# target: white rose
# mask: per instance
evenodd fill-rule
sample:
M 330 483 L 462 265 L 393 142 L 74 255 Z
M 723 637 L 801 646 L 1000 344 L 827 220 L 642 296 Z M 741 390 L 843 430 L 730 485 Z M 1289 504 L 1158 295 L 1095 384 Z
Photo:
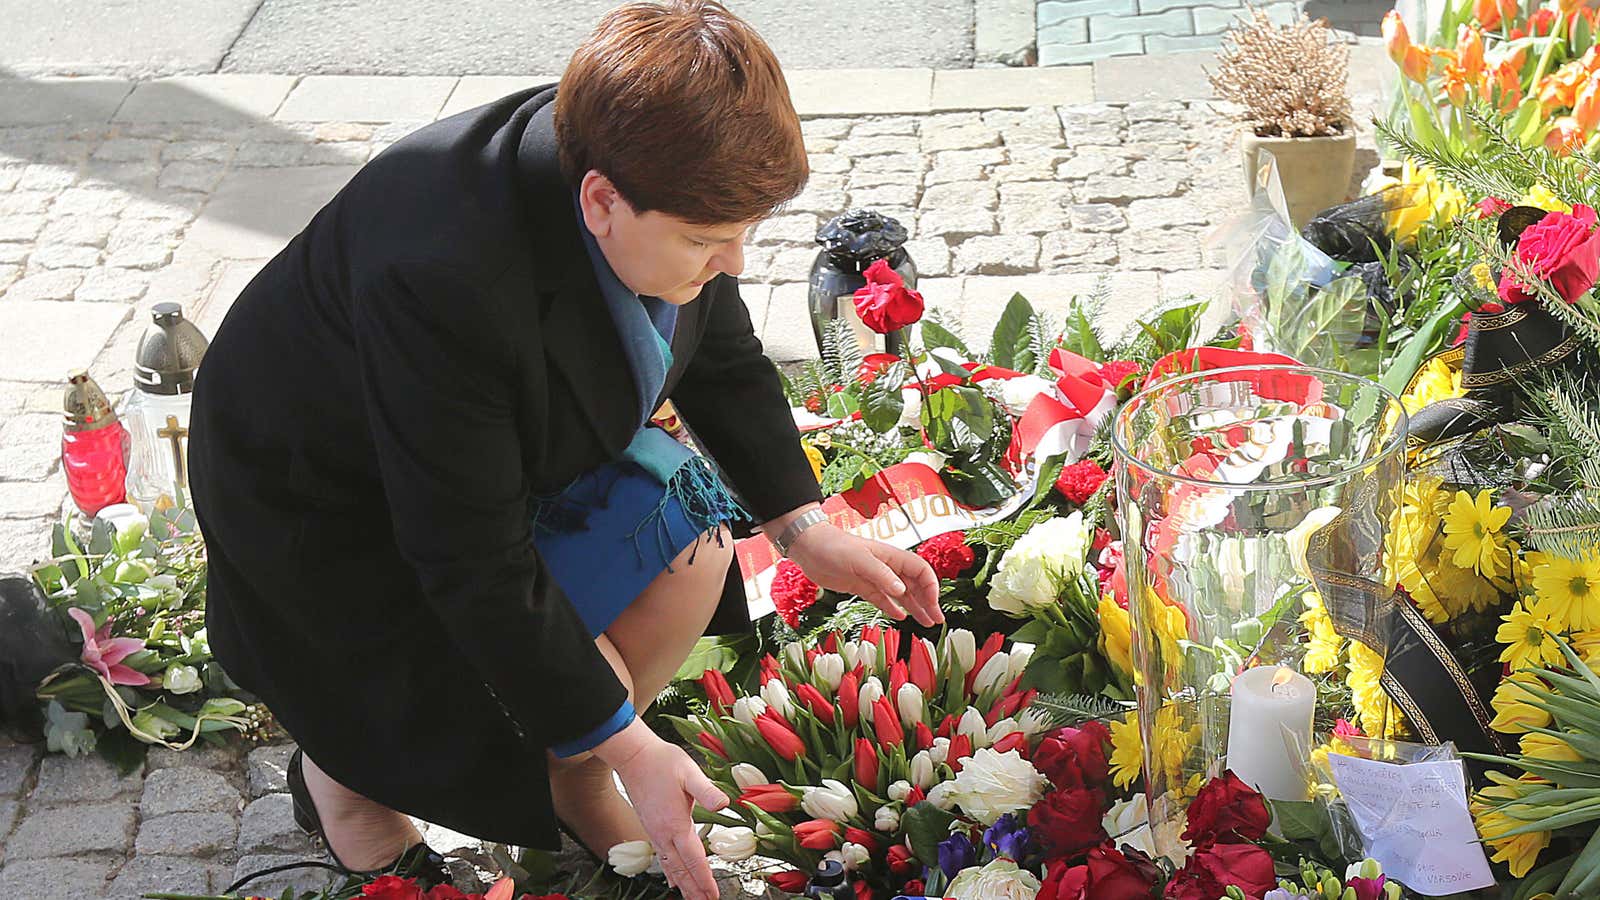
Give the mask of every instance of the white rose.
M 922 405 L 922 398 L 919 390 L 914 387 L 902 390 L 903 407 L 901 416 L 896 423 L 897 427 L 914 428 L 920 427 L 920 416 Z
M 1007 717 L 998 721 L 990 727 L 987 734 L 989 743 L 992 744 L 1014 732 L 1021 731 L 1018 721 L 1012 717 Z
M 874 829 L 891 834 L 897 830 L 900 822 L 900 814 L 890 806 L 882 806 L 876 812 L 874 818 Z
M 782 652 L 785 659 L 790 665 L 791 670 L 797 672 L 803 672 L 807 669 L 806 648 L 799 642 L 792 642 L 785 645 Z
M 757 767 L 751 764 L 741 762 L 732 766 L 731 773 L 734 782 L 742 791 L 755 786 L 770 783 L 763 772 Z
M 203 687 L 202 679 L 197 668 L 193 666 L 173 664 L 166 669 L 161 684 L 163 689 L 175 694 L 186 694 L 198 691 Z
M 706 840 L 707 849 L 714 855 L 728 861 L 741 861 L 749 858 L 757 852 L 758 842 L 753 830 L 744 826 L 735 827 L 713 826 Z
M 924 709 L 924 698 L 921 690 L 914 684 L 908 682 L 901 687 L 896 698 L 897 707 L 902 723 L 908 727 L 914 727 L 918 723 L 923 721 Z
M 1006 679 L 1010 664 L 1010 655 L 1004 651 L 1000 651 L 990 658 L 979 671 L 974 680 L 973 687 L 975 693 L 980 696 L 993 689 L 1002 688 L 1009 683 Z
M 840 851 L 845 866 L 848 871 L 853 871 L 869 863 L 871 858 L 870 852 L 862 845 L 847 841 L 841 846 Z
M 928 750 L 930 758 L 936 765 L 944 765 L 948 760 L 948 755 L 950 744 L 950 739 L 942 737 L 938 737 L 934 739 L 932 747 Z
M 786 718 L 792 718 L 794 711 L 789 692 L 786 686 L 781 679 L 774 678 L 761 687 L 761 696 L 767 706 Z
M 1009 653 L 1009 660 L 1005 677 L 1005 684 L 1009 685 L 1013 681 L 1023 675 L 1030 660 L 1035 650 L 1035 645 L 1023 643 L 1014 643 Z
M 808 787 L 804 789 L 801 805 L 803 810 L 814 818 L 841 822 L 855 816 L 858 809 L 856 799 L 849 788 L 837 780 L 828 779 L 823 781 L 821 787 Z
M 903 780 L 898 780 L 891 783 L 887 790 L 887 795 L 891 800 L 903 802 L 907 799 L 913 786 L 907 781 Z
M 1029 608 L 1048 606 L 1057 603 L 1061 579 L 1077 577 L 1084 569 L 1087 554 L 1093 538 L 1093 531 L 1084 521 L 1081 511 L 1076 511 L 1069 516 L 1046 520 L 1033 526 L 1003 555 L 991 584 L 990 606 L 1009 615 L 1023 616 Z
M 645 873 L 656 862 L 653 847 L 648 840 L 636 840 L 620 843 L 611 847 L 607 856 L 608 862 L 619 875 L 630 878 Z
M 957 727 L 957 733 L 968 737 L 974 750 L 989 746 L 988 727 L 982 714 L 974 707 L 969 707 L 958 722 Z
M 953 781 L 946 781 L 935 786 L 927 791 L 926 800 L 941 810 L 950 811 L 955 805 L 954 793 L 955 785 Z
M 1146 794 L 1140 793 L 1128 799 L 1117 803 L 1104 816 L 1103 827 L 1116 847 L 1131 846 L 1149 856 L 1155 857 L 1154 836 L 1150 828 Z
M 960 872 L 946 889 L 943 895 L 951 900 L 1034 900 L 1042 886 L 1038 879 L 1009 859 L 998 858 L 981 868 L 970 868 Z
M 1000 390 L 1002 402 L 1011 416 L 1020 418 L 1026 411 L 1029 405 L 1040 393 L 1053 393 L 1054 387 L 1051 383 L 1035 375 L 1026 375 L 1019 377 L 1002 381 Z
M 752 696 L 738 698 L 732 707 L 733 717 L 739 722 L 750 727 L 754 727 L 755 720 L 767 709 L 767 704 L 759 697 Z
M 948 459 L 947 455 L 934 451 L 923 450 L 913 452 L 907 455 L 903 462 L 921 463 L 936 471 L 941 471 Z
M 909 767 L 910 776 L 913 783 L 925 790 L 933 785 L 935 780 L 935 767 L 928 752 L 924 750 L 916 753 L 910 762 Z
M 946 667 L 965 673 L 971 669 L 975 661 L 976 648 L 974 635 L 970 630 L 960 628 L 949 631 L 944 642 L 943 656 Z
M 819 682 L 830 692 L 836 691 L 846 669 L 844 657 L 837 653 L 825 653 L 818 656 L 813 665 L 813 672 Z
M 986 825 L 992 824 L 1003 814 L 1029 808 L 1042 799 L 1048 780 L 1014 749 L 1002 754 L 987 748 L 978 751 L 965 763 L 953 782 L 952 800 L 966 813 Z
M 870 725 L 873 720 L 873 704 L 884 695 L 882 684 L 876 676 L 869 676 L 862 684 L 858 694 L 858 714 L 861 722 Z

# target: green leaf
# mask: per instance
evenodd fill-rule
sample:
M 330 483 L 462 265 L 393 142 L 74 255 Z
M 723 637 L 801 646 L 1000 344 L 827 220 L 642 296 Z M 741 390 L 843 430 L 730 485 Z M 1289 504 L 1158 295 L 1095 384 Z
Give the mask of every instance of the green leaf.
M 99 736 L 96 749 L 100 756 L 112 764 L 121 776 L 125 776 L 141 768 L 145 762 L 148 746 L 138 740 L 126 729 L 119 728 L 107 731 Z
M 694 648 L 679 669 L 673 680 L 678 681 L 697 680 L 709 668 L 727 673 L 739 660 L 742 653 L 749 649 L 753 649 L 754 635 L 742 634 L 741 635 L 702 637 L 696 643 Z
M 886 434 L 895 429 L 904 410 L 904 398 L 899 385 L 891 383 L 886 373 L 863 387 L 862 408 L 862 421 L 868 428 L 879 434 Z
M 1320 841 L 1331 827 L 1332 823 L 1327 811 L 1315 801 L 1275 801 L 1269 801 L 1271 808 L 1276 815 L 1278 824 L 1284 838 L 1291 840 Z
M 955 815 L 936 806 L 932 803 L 924 801 L 906 810 L 902 817 L 902 827 L 906 833 L 909 845 L 917 859 L 925 865 L 936 868 L 939 864 L 938 855 L 938 844 L 949 837 L 950 827 L 956 820 Z
M 991 462 L 982 462 L 957 468 L 948 467 L 941 474 L 943 482 L 957 501 L 969 507 L 978 508 L 992 507 L 1016 493 L 1017 489 L 1010 477 L 1002 468 Z
M 1018 292 L 1012 296 L 994 329 L 990 354 L 996 366 L 1030 372 L 1034 363 L 1028 350 L 1030 339 L 1028 324 L 1034 313 L 1033 306 Z
M 1031 619 L 1021 627 L 1011 634 L 1011 641 L 1016 642 L 1034 644 L 1038 644 L 1046 638 L 1050 626 L 1045 622 L 1039 619 Z
M 1062 334 L 1062 342 L 1066 349 L 1097 362 L 1103 361 L 1105 357 L 1104 349 L 1088 312 L 1081 303 L 1074 302 L 1068 314 Z
M 971 358 L 971 352 L 960 338 L 937 322 L 925 318 L 921 323 L 920 329 L 923 344 L 926 349 L 931 350 L 935 348 L 948 348 L 956 351 L 964 357 Z

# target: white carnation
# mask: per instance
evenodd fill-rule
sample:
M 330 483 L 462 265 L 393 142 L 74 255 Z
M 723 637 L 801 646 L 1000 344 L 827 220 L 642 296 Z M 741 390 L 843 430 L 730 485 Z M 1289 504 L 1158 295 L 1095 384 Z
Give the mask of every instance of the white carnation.
M 966 813 L 986 825 L 993 824 L 1002 814 L 1028 809 L 1043 797 L 1048 780 L 1015 750 L 999 753 L 990 748 L 977 751 L 966 763 L 953 781 L 952 800 Z
M 1069 516 L 1046 520 L 1033 526 L 1002 557 L 991 585 L 990 607 L 1013 616 L 1024 616 L 1029 608 L 1049 606 L 1057 602 L 1062 580 L 1076 577 L 1083 572 L 1088 551 L 1093 538 L 1093 531 L 1084 521 L 1081 511 L 1076 511 Z

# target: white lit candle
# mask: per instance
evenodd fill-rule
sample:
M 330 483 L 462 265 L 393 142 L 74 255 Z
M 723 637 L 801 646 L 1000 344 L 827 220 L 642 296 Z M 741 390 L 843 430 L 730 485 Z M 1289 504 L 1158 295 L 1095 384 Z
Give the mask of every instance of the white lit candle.
M 1315 686 L 1306 676 L 1282 666 L 1260 666 L 1241 673 L 1233 682 L 1228 744 L 1227 767 L 1271 800 L 1305 800 L 1308 795 L 1307 782 L 1297 769 L 1295 757 L 1310 745 L 1316 694 Z

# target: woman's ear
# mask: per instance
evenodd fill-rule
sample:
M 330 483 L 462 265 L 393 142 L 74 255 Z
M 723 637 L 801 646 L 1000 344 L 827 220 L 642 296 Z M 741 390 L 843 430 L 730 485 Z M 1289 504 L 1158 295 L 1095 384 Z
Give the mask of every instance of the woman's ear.
M 597 238 L 609 237 L 615 220 L 625 202 L 613 183 L 604 175 L 595 170 L 590 170 L 584 175 L 579 188 L 579 202 L 585 224 L 590 232 Z

